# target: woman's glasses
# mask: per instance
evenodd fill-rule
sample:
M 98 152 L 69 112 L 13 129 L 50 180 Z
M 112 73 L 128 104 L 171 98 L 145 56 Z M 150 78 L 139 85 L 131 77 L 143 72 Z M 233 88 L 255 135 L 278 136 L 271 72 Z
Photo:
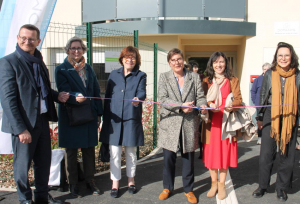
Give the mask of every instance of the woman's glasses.
M 124 57 L 125 61 L 130 61 L 135 62 L 136 60 L 136 58 L 135 57 L 127 56 L 128 57 Z
M 80 52 L 83 50 L 82 47 L 79 47 L 75 48 L 77 47 L 73 47 L 69 49 L 73 52 L 77 51 Z

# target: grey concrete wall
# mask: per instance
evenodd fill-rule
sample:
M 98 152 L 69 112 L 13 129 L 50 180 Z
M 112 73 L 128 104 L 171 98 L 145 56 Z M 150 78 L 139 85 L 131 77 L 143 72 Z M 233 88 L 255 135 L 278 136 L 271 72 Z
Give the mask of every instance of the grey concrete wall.
M 117 19 L 151 18 L 166 17 L 211 17 L 234 18 L 245 18 L 246 14 L 245 5 L 246 7 L 246 0 L 158 0 L 160 1 L 154 0 L 83 0 L 83 22 L 93 22 Z

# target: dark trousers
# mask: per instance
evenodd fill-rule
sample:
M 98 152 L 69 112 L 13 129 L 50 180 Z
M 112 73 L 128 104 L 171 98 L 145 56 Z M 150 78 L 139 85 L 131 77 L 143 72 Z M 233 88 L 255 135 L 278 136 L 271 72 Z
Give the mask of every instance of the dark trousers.
M 258 128 L 257 131 L 258 137 L 262 137 L 262 130 Z
M 257 131 L 258 137 L 262 137 L 262 130 L 258 128 Z M 257 113 L 259 110 L 259 108 L 256 108 Z M 255 121 L 257 121 L 256 119 Z
M 194 152 L 190 152 L 183 154 L 182 149 L 181 147 L 182 167 L 182 178 L 184 191 L 187 193 L 193 191 L 194 179 Z M 175 169 L 177 154 L 173 152 L 166 149 L 163 149 L 164 158 L 163 179 L 163 183 L 164 189 L 168 189 L 171 191 L 175 190 L 174 189 L 175 171 Z
M 297 136 L 298 116 L 297 117 L 295 125 L 292 131 L 292 136 L 290 142 L 286 146 L 285 152 L 283 155 L 280 151 L 277 153 L 277 146 L 275 139 L 270 137 L 271 125 L 271 109 L 270 107 L 265 110 L 263 121 L 262 140 L 259 162 L 259 186 L 263 189 L 267 189 L 270 183 L 270 180 L 273 164 L 276 157 L 276 153 L 279 157 L 279 163 L 277 171 L 276 189 L 287 190 L 291 183 L 292 176 L 293 172 L 293 168 L 295 157 L 295 149 Z
M 77 184 L 78 182 L 78 175 L 77 158 L 77 154 L 78 148 L 66 148 L 66 161 L 67 175 L 69 184 Z M 81 148 L 83 161 L 83 165 L 84 177 L 86 181 L 88 181 L 92 179 L 94 179 L 95 167 L 95 147 L 89 147 L 87 148 Z
M 28 144 L 21 143 L 17 135 L 12 135 L 12 144 L 14 155 L 13 168 L 14 166 L 14 176 L 17 187 L 20 202 L 23 202 L 27 200 L 32 200 L 32 192 L 29 183 L 28 176 L 28 172 L 33 159 L 34 165 L 34 169 L 35 185 L 36 189 L 34 191 L 35 200 L 40 200 L 48 199 L 48 183 L 50 171 L 51 159 L 51 144 L 49 127 L 49 123 L 44 114 L 37 116 L 36 124 L 34 128 L 30 133 L 32 138 L 32 142 Z

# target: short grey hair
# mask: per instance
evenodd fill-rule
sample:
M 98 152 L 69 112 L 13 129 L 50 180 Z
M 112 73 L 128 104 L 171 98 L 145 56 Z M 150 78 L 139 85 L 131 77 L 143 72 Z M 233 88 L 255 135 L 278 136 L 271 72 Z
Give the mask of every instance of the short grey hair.
M 68 52 L 71 47 L 71 44 L 74 42 L 80 42 L 81 46 L 83 50 L 83 53 L 85 53 L 88 49 L 86 45 L 84 44 L 82 39 L 76 36 L 75 36 L 70 39 L 68 41 L 65 47 L 64 48 L 64 49 L 66 53 L 66 54 L 70 54 Z
M 267 66 L 269 68 L 271 68 L 271 64 L 266 62 L 266 64 L 265 62 L 262 66 L 262 69 Z

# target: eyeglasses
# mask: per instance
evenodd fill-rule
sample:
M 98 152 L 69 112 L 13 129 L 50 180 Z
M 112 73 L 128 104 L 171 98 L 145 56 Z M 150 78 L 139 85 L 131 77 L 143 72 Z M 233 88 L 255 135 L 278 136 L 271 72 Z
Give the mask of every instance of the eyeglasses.
M 277 55 L 278 60 L 279 59 L 281 59 L 286 58 L 284 59 L 290 58 L 290 55 Z
M 77 50 L 79 52 L 81 52 L 83 50 L 82 47 L 79 47 L 75 48 L 77 47 L 73 47 L 69 49 L 73 52 L 75 52 Z
M 176 64 L 176 61 L 178 63 L 182 63 L 183 61 L 183 59 L 181 58 L 177 58 L 179 59 L 174 59 L 170 60 L 171 65 L 172 64 Z
M 130 61 L 131 60 L 133 62 L 137 61 L 136 60 L 136 58 L 134 57 L 124 57 L 125 61 Z
M 22 42 L 24 42 L 28 41 L 28 43 L 33 43 L 39 39 L 34 39 L 23 37 L 22 38 L 19 34 L 19 40 L 20 38 Z

